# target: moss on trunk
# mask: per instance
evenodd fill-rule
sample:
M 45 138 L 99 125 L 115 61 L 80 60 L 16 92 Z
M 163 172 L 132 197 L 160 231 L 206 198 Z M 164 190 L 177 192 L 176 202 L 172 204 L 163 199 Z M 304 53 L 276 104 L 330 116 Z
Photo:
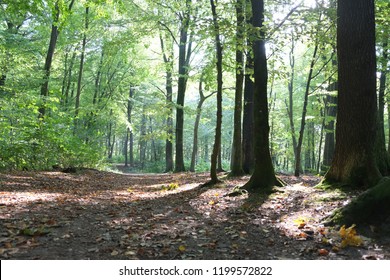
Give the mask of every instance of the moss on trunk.
M 359 225 L 370 224 L 368 225 L 376 224 L 380 224 L 390 217 L 390 178 L 383 178 L 377 185 L 371 188 L 359 196 L 346 206 L 337 210 L 326 220 L 326 224 L 350 225 L 355 224 Z

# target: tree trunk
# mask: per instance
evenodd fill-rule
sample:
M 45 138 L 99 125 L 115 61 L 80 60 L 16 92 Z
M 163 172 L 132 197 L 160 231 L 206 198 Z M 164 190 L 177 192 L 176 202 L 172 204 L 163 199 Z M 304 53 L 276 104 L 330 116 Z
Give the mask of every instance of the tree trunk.
M 384 40 L 383 46 L 382 63 L 380 73 L 379 85 L 378 102 L 378 119 L 377 134 L 375 150 L 376 152 L 376 159 L 378 167 L 380 172 L 385 176 L 389 175 L 390 167 L 390 156 L 388 152 L 387 154 L 386 147 L 384 121 L 385 97 L 386 85 L 386 79 L 388 59 L 388 47 L 387 42 L 388 38 L 386 34 L 385 42 Z
M 253 133 L 254 125 L 253 108 L 254 90 L 254 86 L 253 82 L 251 78 L 251 74 L 253 71 L 253 59 L 249 53 L 247 57 L 246 67 L 245 82 L 244 93 L 243 131 L 242 147 L 243 151 L 242 153 L 243 159 L 243 171 L 247 174 L 251 174 L 253 170 L 254 166 L 254 157 L 253 146 L 254 138 Z
M 215 133 L 215 137 L 212 155 L 211 156 L 211 166 L 210 171 L 211 183 L 217 183 L 219 180 L 217 174 L 217 166 L 218 156 L 220 152 L 221 145 L 222 113 L 222 88 L 223 84 L 222 73 L 222 54 L 223 56 L 222 44 L 220 38 L 220 32 L 218 19 L 215 5 L 214 0 L 210 0 L 210 2 L 213 18 L 213 23 L 215 35 L 216 53 L 217 83 L 217 116 Z
M 76 59 L 77 48 L 75 48 L 72 53 L 72 55 L 70 59 L 69 65 L 65 71 L 66 71 L 66 75 L 64 77 L 64 82 L 62 94 L 63 98 L 63 105 L 67 106 L 69 103 L 69 95 L 71 87 L 72 80 L 72 76 L 74 63 Z
M 126 148 L 125 153 L 126 151 L 125 158 L 125 165 L 126 167 L 130 165 L 132 167 L 134 163 L 133 152 L 133 130 L 131 126 L 132 126 L 132 113 L 134 88 L 130 85 L 129 96 L 127 103 L 127 123 L 128 121 L 126 132 L 126 140 L 125 146 Z M 130 147 L 129 152 L 127 148 L 129 145 Z
M 77 88 L 75 103 L 74 128 L 76 132 L 78 125 L 78 120 L 80 105 L 80 98 L 81 94 L 82 80 L 84 64 L 86 47 L 87 36 L 87 32 L 89 23 L 88 14 L 89 16 L 89 6 L 87 6 L 85 10 L 85 29 L 83 33 L 82 49 L 80 59 L 79 73 L 78 77 Z
M 254 154 L 255 160 L 254 167 L 254 171 L 248 183 L 244 184 L 244 188 L 252 192 L 259 192 L 268 190 L 276 185 L 280 185 L 275 175 L 274 168 L 272 164 L 269 147 L 269 127 L 267 82 L 268 78 L 266 53 L 265 44 L 265 34 L 263 26 L 264 20 L 264 0 L 252 0 L 253 24 L 256 27 L 260 30 L 260 37 L 256 38 L 253 45 L 254 63 L 254 76 L 255 80 L 254 97 Z
M 294 116 L 294 103 L 293 105 L 294 98 L 293 100 L 294 89 L 295 67 L 295 58 L 294 54 L 295 46 L 295 39 L 292 33 L 291 44 L 292 42 L 291 47 L 289 55 L 290 67 L 290 77 L 288 85 L 288 90 L 289 94 L 288 105 L 286 102 L 286 106 L 290 124 L 290 129 L 292 140 L 294 156 L 295 160 L 297 157 L 297 145 L 298 147 L 295 129 Z
M 49 93 L 49 83 L 51 67 L 54 55 L 56 45 L 58 38 L 59 32 L 58 27 L 59 17 L 60 11 L 58 1 L 56 1 L 54 9 L 54 17 L 53 22 L 51 28 L 51 33 L 50 38 L 49 45 L 45 61 L 43 82 L 41 86 L 41 90 L 40 94 L 43 99 L 43 105 L 39 109 L 39 119 L 43 119 L 46 113 L 46 99 Z
M 173 127 L 173 111 L 172 107 L 173 87 L 173 41 L 169 46 L 169 50 L 167 50 L 162 36 L 160 32 L 160 43 L 163 55 L 163 59 L 165 64 L 166 78 L 166 103 L 168 114 L 166 121 L 167 129 L 167 137 L 165 143 L 165 172 L 169 172 L 173 171 Z
M 199 85 L 199 100 L 197 106 L 197 110 L 193 133 L 193 148 L 192 152 L 190 170 L 191 172 L 195 172 L 195 168 L 197 155 L 198 151 L 198 133 L 200 121 L 201 116 L 202 106 L 206 99 L 212 96 L 214 93 L 208 94 L 210 95 L 205 96 L 203 92 L 203 73 L 200 78 Z
M 245 22 L 244 11 L 244 4 L 243 0 L 236 0 L 236 15 L 237 19 L 236 32 L 236 78 L 235 97 L 234 120 L 233 141 L 232 148 L 231 165 L 231 169 L 230 176 L 240 176 L 244 174 L 243 168 L 242 145 L 242 102 L 243 92 L 244 70 L 244 58 L 242 48 L 243 50 L 244 40 L 245 40 L 243 27 Z
M 146 135 L 146 131 L 147 127 L 146 126 L 147 124 L 146 107 L 145 103 L 144 103 L 142 111 L 142 115 L 140 131 L 139 148 L 139 158 L 141 166 L 141 169 L 144 169 L 145 162 L 146 158 L 146 150 L 147 146 Z
M 352 224 L 363 225 L 380 225 L 387 220 L 390 214 L 390 180 L 387 178 L 383 178 L 379 183 L 351 201 L 348 205 L 335 211 L 325 222 L 327 225 L 331 225 L 335 224 L 351 226 Z
M 44 73 L 43 82 L 41 86 L 40 94 L 43 99 L 43 103 L 38 110 L 39 115 L 38 118 L 43 119 L 46 113 L 46 99 L 49 94 L 49 83 L 51 67 L 58 38 L 59 32 L 59 22 L 60 12 L 59 1 L 56 0 L 53 13 L 54 16 L 53 21 L 51 28 L 51 32 L 48 50 L 46 56 L 44 68 Z M 67 8 L 69 12 L 72 8 L 75 0 L 72 0 Z
M 337 110 L 337 97 L 329 94 L 325 98 L 324 102 L 325 104 L 325 124 L 324 128 L 325 132 L 325 139 L 323 159 L 322 167 L 322 171 L 327 171 L 331 165 L 334 153 L 335 147 L 335 122 Z M 329 91 L 337 90 L 337 83 L 332 83 L 329 88 Z
M 306 119 L 308 100 L 310 88 L 311 81 L 312 81 L 314 65 L 315 65 L 317 54 L 319 44 L 318 41 L 318 33 L 316 36 L 316 42 L 312 58 L 308 77 L 306 85 L 306 88 L 304 96 L 304 102 L 302 111 L 301 124 L 298 141 L 296 149 L 296 152 L 295 157 L 296 155 L 295 164 L 295 169 L 294 176 L 299 177 L 302 168 L 301 165 L 301 154 L 303 141 L 304 131 L 305 131 Z M 320 18 L 319 23 L 321 19 L 321 15 Z
M 338 99 L 338 108 L 336 130 L 336 143 L 335 152 L 331 167 L 325 177 L 328 182 L 338 182 L 359 187 L 375 185 L 381 177 L 375 159 L 374 148 L 376 135 L 377 113 L 376 78 L 375 22 L 375 9 L 374 0 L 345 0 L 338 2 L 337 12 L 338 16 L 337 41 L 338 67 L 338 86 L 339 90 Z
M 186 4 L 187 10 L 182 18 L 181 23 L 180 31 L 179 54 L 179 61 L 178 72 L 179 74 L 178 83 L 177 106 L 176 111 L 176 130 L 175 134 L 176 136 L 175 151 L 176 149 L 175 158 L 175 172 L 180 172 L 185 171 L 184 158 L 183 148 L 184 142 L 184 134 L 183 136 L 184 128 L 184 109 L 183 111 L 185 97 L 186 87 L 188 78 L 189 64 L 191 53 L 191 42 L 192 41 L 188 42 L 188 33 L 190 21 L 190 14 L 192 2 L 191 0 L 186 0 Z

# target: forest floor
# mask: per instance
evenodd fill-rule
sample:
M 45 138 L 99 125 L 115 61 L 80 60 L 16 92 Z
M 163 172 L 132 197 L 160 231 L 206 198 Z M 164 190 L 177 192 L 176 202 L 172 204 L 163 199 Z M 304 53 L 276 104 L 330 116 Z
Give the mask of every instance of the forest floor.
M 390 259 L 390 229 L 382 227 L 370 226 L 357 230 L 356 234 L 352 231 L 343 239 L 338 229 L 324 226 L 322 220 L 336 208 L 346 204 L 357 193 L 343 193 L 339 191 L 325 191 L 313 187 L 322 179 L 314 176 L 295 177 L 284 175 L 279 176 L 289 184 L 267 197 L 253 199 L 246 194 L 234 197 L 227 196 L 235 186 L 242 186 L 250 177 L 230 179 L 224 178 L 224 183 L 211 188 L 200 187 L 208 180 L 208 174 L 181 173 L 177 174 L 122 174 L 86 169 L 73 174 L 60 172 L 22 172 L 0 173 L 0 259 L 166 259 L 386 259 Z

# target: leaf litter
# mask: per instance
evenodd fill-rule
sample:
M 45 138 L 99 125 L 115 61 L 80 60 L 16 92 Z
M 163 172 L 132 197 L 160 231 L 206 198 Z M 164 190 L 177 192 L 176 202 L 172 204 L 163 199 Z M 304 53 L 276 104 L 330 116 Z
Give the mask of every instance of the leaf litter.
M 250 177 L 225 178 L 222 185 L 207 188 L 201 187 L 209 178 L 207 173 L 153 174 L 120 174 L 87 169 L 75 174 L 56 172 L 22 172 L 0 173 L 0 259 L 7 259 L 390 259 L 390 239 L 372 226 L 365 232 L 360 232 L 353 227 L 330 228 L 322 225 L 322 219 L 352 197 L 347 195 L 339 196 L 314 188 L 321 178 L 313 176 L 294 177 L 281 174 L 281 178 L 289 184 L 262 200 L 251 199 L 246 191 L 237 196 L 228 196 L 232 191 L 246 182 Z

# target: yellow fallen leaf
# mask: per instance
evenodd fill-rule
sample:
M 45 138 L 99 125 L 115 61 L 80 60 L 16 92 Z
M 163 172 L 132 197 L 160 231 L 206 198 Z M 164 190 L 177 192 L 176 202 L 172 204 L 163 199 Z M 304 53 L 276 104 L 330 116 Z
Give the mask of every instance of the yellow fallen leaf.
M 214 200 L 210 200 L 208 204 L 210 205 L 214 205 L 215 203 L 215 201 Z
M 363 242 L 361 238 L 357 233 L 354 225 L 348 228 L 344 225 L 340 228 L 339 233 L 342 240 L 341 243 L 341 247 L 351 246 L 355 246 L 357 247 L 361 245 L 362 245 Z
M 184 252 L 186 249 L 187 248 L 183 245 L 180 245 L 178 249 L 180 252 Z

